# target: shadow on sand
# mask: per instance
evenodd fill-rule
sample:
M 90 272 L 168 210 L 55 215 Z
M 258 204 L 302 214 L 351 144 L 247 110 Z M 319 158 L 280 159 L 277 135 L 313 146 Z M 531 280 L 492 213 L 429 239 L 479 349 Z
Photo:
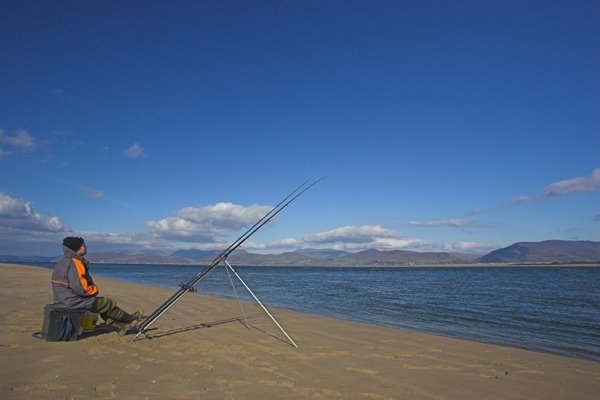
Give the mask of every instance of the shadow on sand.
M 216 326 L 233 323 L 239 323 L 247 329 L 254 329 L 288 345 L 292 345 L 289 342 L 250 323 L 249 319 L 251 318 L 255 319 L 258 317 L 262 317 L 266 316 L 263 312 L 251 315 L 234 317 L 226 319 L 192 325 L 186 327 L 176 328 L 163 332 L 152 333 L 152 331 L 158 330 L 158 328 L 153 328 L 146 331 L 143 338 L 150 339 L 155 339 L 191 331 L 202 329 L 212 328 Z

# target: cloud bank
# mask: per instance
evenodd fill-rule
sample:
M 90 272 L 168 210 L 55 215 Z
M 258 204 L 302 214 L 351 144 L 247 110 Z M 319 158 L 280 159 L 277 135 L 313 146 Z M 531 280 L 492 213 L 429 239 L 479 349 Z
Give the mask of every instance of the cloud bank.
M 68 230 L 59 217 L 54 216 L 50 217 L 46 217 L 39 213 L 34 211 L 31 205 L 33 203 L 14 198 L 1 192 L 0 194 L 0 226 L 2 230 L 12 229 L 35 230 L 45 232 L 63 232 Z
M 175 216 L 147 222 L 148 231 L 128 233 L 114 233 L 81 231 L 73 232 L 56 216 L 45 216 L 33 209 L 31 202 L 14 198 L 4 193 L 0 193 L 0 252 L 7 254 L 31 253 L 36 247 L 35 253 L 55 255 L 60 254 L 61 248 L 60 242 L 64 236 L 75 234 L 85 237 L 95 251 L 143 251 L 148 250 L 169 252 L 184 246 L 205 250 L 221 250 L 227 247 L 238 231 L 252 225 L 270 211 L 272 207 L 255 204 L 247 207 L 232 203 L 222 202 L 201 207 L 184 207 Z M 308 246 L 349 251 L 357 251 L 369 249 L 389 250 L 439 247 L 419 239 L 406 237 L 395 231 L 376 225 L 365 225 L 361 226 L 345 226 L 326 231 L 308 235 L 301 239 L 289 237 L 265 243 L 246 242 L 243 246 L 244 250 L 269 251 L 289 251 Z M 461 252 L 480 252 L 493 249 L 498 246 L 473 242 L 456 242 L 443 245 L 444 251 Z M 418 222 L 424 226 L 458 226 L 469 225 L 469 221 L 456 220 Z M 101 195 L 91 189 L 89 195 Z
M 411 247 L 420 247 L 427 244 L 423 240 L 402 237 L 399 233 L 383 228 L 380 225 L 366 226 L 345 226 L 328 231 L 306 236 L 304 241 L 312 245 L 324 245 L 337 250 L 361 250 L 371 248 L 383 250 L 396 249 Z
M 176 216 L 154 221 L 148 221 L 147 226 L 151 233 L 156 237 L 187 242 L 221 242 L 227 236 L 233 232 L 256 222 L 273 208 L 269 206 L 253 205 L 245 207 L 231 203 L 223 202 L 203 207 L 187 207 L 180 210 Z
M 590 192 L 600 188 L 600 168 L 596 168 L 590 175 L 563 180 L 551 184 L 547 186 L 538 194 L 527 196 L 521 196 L 515 199 L 504 207 L 508 207 L 524 203 L 531 202 L 578 192 Z

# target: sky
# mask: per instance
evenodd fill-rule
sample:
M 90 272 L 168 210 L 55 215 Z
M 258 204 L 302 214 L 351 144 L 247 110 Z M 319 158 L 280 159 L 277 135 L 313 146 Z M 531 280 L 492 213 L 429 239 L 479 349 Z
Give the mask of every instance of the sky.
M 565 240 L 600 240 L 600 3 L 594 0 L 554 1 L 196 1 L 3 1 L 0 11 L 0 255 L 60 255 L 64 236 L 84 236 L 90 251 L 171 252 L 180 249 L 221 250 L 302 182 L 328 177 L 305 193 L 243 245 L 246 251 L 275 253 L 305 248 L 330 248 L 355 252 L 367 249 L 485 253 L 520 241 Z

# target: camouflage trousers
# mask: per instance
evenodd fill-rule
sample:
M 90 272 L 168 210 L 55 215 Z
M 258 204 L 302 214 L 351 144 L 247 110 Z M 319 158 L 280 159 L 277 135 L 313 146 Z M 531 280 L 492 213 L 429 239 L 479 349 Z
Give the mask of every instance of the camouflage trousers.
M 92 305 L 90 309 L 91 312 L 98 313 L 105 322 L 110 325 L 115 321 L 120 321 L 126 315 L 125 311 L 118 307 L 116 303 L 113 299 L 105 297 L 96 297 L 96 299 Z

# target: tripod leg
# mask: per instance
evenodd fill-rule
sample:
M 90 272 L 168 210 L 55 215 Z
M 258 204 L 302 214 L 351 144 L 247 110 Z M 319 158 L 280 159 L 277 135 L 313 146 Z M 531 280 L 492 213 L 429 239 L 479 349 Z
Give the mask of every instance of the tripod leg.
M 244 309 L 239 299 L 239 297 L 236 289 L 230 274 L 229 269 L 225 264 L 224 267 L 226 271 L 238 303 L 241 309 L 244 319 L 246 328 L 250 330 L 250 326 Z
M 294 347 L 298 348 L 297 344 L 293 340 L 286 332 L 271 314 L 261 302 L 247 285 L 244 281 L 237 273 L 227 260 L 224 261 L 226 265 L 234 274 L 238 279 L 262 308 L 276 325 L 287 338 L 291 343 Z

